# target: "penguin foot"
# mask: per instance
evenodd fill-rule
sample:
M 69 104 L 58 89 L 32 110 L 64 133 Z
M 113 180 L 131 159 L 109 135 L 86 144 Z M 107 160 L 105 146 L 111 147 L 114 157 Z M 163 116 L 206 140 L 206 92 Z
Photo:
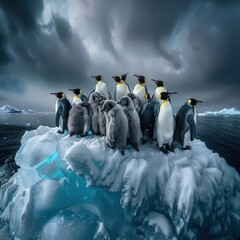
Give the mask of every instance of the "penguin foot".
M 69 137 L 71 137 L 75 135 L 75 133 L 71 132 L 69 133 Z
M 120 149 L 119 148 L 120 153 L 124 156 L 125 156 L 125 151 Z
M 191 150 L 191 146 L 187 145 L 185 145 L 187 146 L 181 149 L 185 150 Z
M 168 154 L 168 150 L 163 148 L 164 147 L 160 147 L 160 151 L 164 153 L 166 156 Z
M 175 152 L 173 146 L 170 145 L 166 145 L 166 149 L 170 152 Z
M 138 152 L 139 152 L 139 147 L 138 143 L 134 143 L 136 144 L 132 144 L 133 148 Z
M 58 130 L 57 133 L 62 134 L 64 133 L 64 131 Z
M 107 145 L 109 148 L 114 149 L 114 147 L 109 145 L 108 143 Z

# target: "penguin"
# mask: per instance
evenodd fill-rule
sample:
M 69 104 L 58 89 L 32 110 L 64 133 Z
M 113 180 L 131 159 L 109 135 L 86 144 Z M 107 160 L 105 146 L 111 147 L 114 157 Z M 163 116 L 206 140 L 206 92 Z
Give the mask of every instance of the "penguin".
M 59 127 L 58 133 L 62 134 L 66 131 L 68 131 L 68 127 L 67 125 L 69 114 L 69 112 L 72 107 L 69 101 L 66 97 L 66 95 L 62 92 L 58 92 L 56 93 L 50 93 L 50 94 L 55 96 L 59 99 L 56 101 L 55 110 L 56 115 L 55 118 L 55 123 L 57 127 Z
M 152 98 L 158 103 L 162 104 L 163 102 L 164 101 L 158 98 L 158 97 L 161 92 L 167 92 L 166 88 L 165 87 L 164 82 L 160 80 L 150 79 L 156 83 L 157 87 L 155 91 L 155 93 L 154 93 Z
M 116 103 L 115 101 L 111 100 L 106 100 L 103 105 L 102 109 L 100 110 L 106 113 L 106 136 L 105 140 L 107 145 L 111 148 L 115 148 L 116 147 L 121 153 L 123 155 L 125 154 L 124 150 L 127 143 L 128 129 L 128 120 L 121 106 Z
M 86 101 L 89 99 L 84 95 L 82 94 L 82 90 L 78 88 L 74 88 L 76 89 L 69 89 L 67 90 L 72 91 L 75 95 L 73 99 L 72 105 L 75 106 L 73 105 L 78 104 L 84 101 Z
M 68 125 L 68 126 L 70 137 L 74 135 L 79 135 L 84 136 L 86 135 L 86 131 L 84 131 L 85 126 L 84 115 L 88 114 L 86 109 L 80 106 L 80 104 L 75 104 L 71 109 L 69 112 Z
M 196 135 L 196 110 L 195 106 L 199 103 L 201 103 L 204 101 L 200 101 L 192 98 L 187 100 L 185 104 L 180 108 L 176 116 L 176 126 L 174 136 L 174 146 L 181 145 L 182 149 L 185 150 L 189 150 L 191 149 L 190 145 L 190 141 L 193 141 Z
M 100 131 L 99 126 L 99 105 L 101 100 L 101 96 L 100 93 L 96 92 L 93 92 L 90 96 L 89 101 L 88 101 L 91 106 L 92 112 L 92 117 L 91 121 L 92 125 L 91 130 L 92 128 L 92 133 L 95 135 L 99 134 Z
M 130 91 L 129 86 L 122 80 L 121 79 L 119 76 L 112 76 L 112 77 L 116 82 L 116 88 L 114 96 L 114 100 L 117 102 L 119 101 L 122 96 L 126 96 L 126 95 L 131 92 Z
M 146 97 L 146 102 L 143 107 L 140 113 L 140 119 L 142 134 L 142 144 L 145 144 L 147 141 L 148 140 L 152 141 L 154 137 L 155 122 L 157 115 L 159 104 L 155 102 L 155 100 L 150 98 L 150 94 L 147 94 Z
M 91 129 L 92 124 L 91 120 L 92 120 L 93 113 L 90 103 L 89 103 L 85 101 L 83 101 L 83 102 L 79 104 L 83 109 L 84 113 L 84 127 L 82 136 L 84 136 L 88 134 L 88 133 Z
M 157 138 L 157 142 L 160 149 L 164 154 L 167 154 L 169 150 L 170 151 L 174 151 L 172 147 L 173 135 L 174 137 L 175 121 L 171 105 L 168 99 L 171 95 L 176 94 L 176 92 L 163 92 L 159 94 L 159 98 L 164 101 L 163 102 L 160 107 L 160 110 L 157 117 L 156 122 L 156 127 L 155 129 Z M 164 145 L 166 145 L 166 148 L 164 148 Z
M 97 83 L 94 91 L 99 93 L 100 95 L 104 96 L 107 100 L 111 98 L 111 96 L 108 90 L 106 83 L 103 81 L 104 79 L 102 75 L 99 75 L 95 76 L 91 76 L 91 78 L 93 78 L 97 80 Z
M 100 133 L 102 136 L 106 136 L 106 118 L 105 114 L 106 116 L 105 112 L 104 112 L 100 110 L 99 113 L 99 129 Z M 98 105 L 99 105 L 99 107 L 101 110 L 104 103 L 106 100 L 102 95 L 101 98 Z
M 134 104 L 134 107 L 138 114 L 140 114 L 140 113 L 142 109 L 143 105 L 140 99 L 133 93 L 128 93 L 127 96 L 130 97 Z
M 136 76 L 138 80 L 138 82 L 135 86 L 133 92 L 141 101 L 143 105 L 145 102 L 145 96 L 148 92 L 146 86 L 145 87 L 146 80 L 144 76 L 140 75 L 138 75 L 134 74 L 135 78 Z
M 128 86 L 129 92 L 131 92 L 130 88 L 128 84 L 127 82 L 126 84 L 126 80 L 128 73 L 123 74 L 121 76 L 121 80 Z
M 132 145 L 136 151 L 139 151 L 139 145 L 141 132 L 140 121 L 139 116 L 134 107 L 133 101 L 127 96 L 123 96 L 120 100 L 118 104 L 120 104 L 122 107 L 128 119 L 129 132 L 128 143 Z

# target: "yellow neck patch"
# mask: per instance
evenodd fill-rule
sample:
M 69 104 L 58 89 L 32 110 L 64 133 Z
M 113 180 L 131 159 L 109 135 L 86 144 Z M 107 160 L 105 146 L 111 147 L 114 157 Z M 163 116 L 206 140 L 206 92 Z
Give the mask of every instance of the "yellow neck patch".
M 117 82 L 117 85 L 121 85 L 125 83 L 121 81 L 122 82 Z
M 191 100 L 188 100 L 188 102 L 191 106 Z
M 137 85 L 141 87 L 144 87 L 142 83 L 138 83 Z

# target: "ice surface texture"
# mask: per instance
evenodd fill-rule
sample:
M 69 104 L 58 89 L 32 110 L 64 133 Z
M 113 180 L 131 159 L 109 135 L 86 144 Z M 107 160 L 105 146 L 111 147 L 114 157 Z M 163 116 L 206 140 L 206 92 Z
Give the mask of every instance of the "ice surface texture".
M 0 239 L 8 239 L 10 233 L 17 239 L 31 239 L 46 240 L 65 239 L 70 240 L 81 239 L 85 240 L 92 239 L 206 239 L 236 239 L 240 234 L 240 178 L 237 172 L 226 164 L 225 160 L 207 148 L 203 142 L 196 140 L 192 143 L 192 151 L 182 151 L 177 148 L 175 153 L 170 153 L 166 156 L 153 144 L 140 145 L 140 153 L 133 150 L 131 146 L 126 148 L 125 156 L 121 155 L 118 150 L 109 149 L 105 144 L 104 137 L 90 136 L 82 138 L 70 137 L 66 135 L 57 135 L 56 129 L 41 126 L 34 131 L 26 132 L 22 139 L 21 147 L 16 156 L 16 162 L 20 167 L 17 173 L 6 183 L 1 187 L 0 198 L 1 210 Z

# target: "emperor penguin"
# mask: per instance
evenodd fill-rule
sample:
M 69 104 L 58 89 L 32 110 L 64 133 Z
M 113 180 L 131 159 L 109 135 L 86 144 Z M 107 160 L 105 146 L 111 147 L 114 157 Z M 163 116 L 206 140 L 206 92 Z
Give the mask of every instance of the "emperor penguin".
M 187 100 L 185 104 L 180 108 L 176 116 L 176 126 L 174 136 L 174 145 L 181 145 L 182 149 L 185 150 L 189 150 L 191 149 L 190 145 L 190 141 L 193 141 L 196 135 L 196 107 L 195 107 L 198 103 L 202 103 L 204 101 L 200 101 L 192 98 Z
M 131 144 L 137 152 L 138 150 L 139 152 L 139 145 L 141 133 L 140 121 L 139 116 L 134 107 L 133 101 L 127 96 L 123 96 L 120 100 L 118 104 L 120 104 L 122 107 L 128 119 L 129 133 L 128 140 L 128 144 Z
M 140 113 L 140 119 L 142 134 L 142 144 L 145 144 L 148 140 L 152 141 L 154 137 L 155 122 L 157 115 L 159 104 L 155 102 L 156 101 L 151 98 L 150 99 L 150 94 L 147 94 L 146 97 L 146 102 L 143 107 Z
M 100 131 L 99 126 L 99 105 L 101 100 L 101 96 L 100 93 L 96 92 L 92 92 L 90 96 L 89 101 L 88 101 L 91 106 L 92 112 L 92 117 L 91 121 L 92 125 L 91 130 L 92 128 L 92 133 L 95 135 L 99 134 Z
M 130 97 L 134 104 L 134 107 L 138 114 L 140 114 L 140 113 L 142 109 L 143 105 L 140 99 L 133 93 L 128 93 L 127 96 Z
M 114 96 L 114 100 L 117 102 L 119 101 L 122 96 L 126 96 L 126 95 L 131 92 L 130 91 L 129 86 L 118 76 L 112 76 L 112 77 L 116 82 L 116 88 Z
M 58 133 L 62 134 L 66 131 L 68 131 L 68 127 L 67 125 L 69 114 L 69 112 L 72 107 L 69 101 L 66 97 L 66 95 L 62 92 L 59 92 L 55 93 L 50 93 L 50 94 L 55 96 L 59 99 L 56 101 L 55 108 L 55 112 L 56 114 L 55 119 L 55 123 L 58 128 L 59 128 Z
M 167 154 L 169 150 L 170 151 L 174 151 L 172 147 L 172 143 L 174 134 L 175 125 L 175 121 L 171 105 L 168 99 L 171 95 L 176 94 L 176 92 L 163 92 L 159 94 L 159 98 L 164 101 L 163 102 L 160 107 L 160 110 L 157 117 L 156 121 L 156 125 L 155 129 L 157 138 L 158 145 L 161 151 L 165 154 Z
M 91 76 L 91 78 L 93 78 L 97 80 L 97 82 L 94 92 L 98 92 L 101 96 L 103 96 L 107 99 L 111 98 L 110 97 L 110 95 L 108 89 L 107 84 L 103 81 L 104 79 L 102 75 L 98 75 L 96 76 Z
M 156 83 L 157 87 L 154 93 L 153 98 L 156 102 L 162 104 L 163 102 L 164 101 L 158 98 L 160 97 L 158 97 L 161 92 L 167 92 L 166 88 L 165 87 L 164 82 L 160 80 L 150 79 Z
M 68 89 L 68 90 L 73 92 L 75 95 L 73 99 L 72 105 L 75 106 L 73 105 L 78 104 L 84 101 L 87 101 L 88 98 L 84 95 L 82 94 L 82 90 L 78 88 L 74 88 L 76 89 Z
M 106 114 L 106 136 L 105 141 L 106 139 L 106 144 L 111 148 L 115 148 L 115 147 L 120 151 L 123 156 L 124 154 L 125 147 L 127 143 L 128 129 L 128 120 L 121 106 L 116 103 L 115 101 L 111 100 L 106 100 L 103 105 L 101 111 L 105 112 Z
M 92 120 L 93 112 L 91 106 L 91 104 L 86 101 L 83 101 L 83 102 L 79 104 L 83 109 L 84 113 L 84 125 L 83 134 L 82 134 L 83 136 L 87 135 L 90 130 L 91 130 L 92 124 Z
M 69 112 L 68 125 L 68 126 L 70 137 L 74 135 L 78 135 L 85 136 L 87 133 L 85 129 L 84 130 L 85 126 L 84 115 L 86 114 L 87 110 L 80 106 L 80 104 L 75 104 L 71 109 Z
M 145 87 L 146 80 L 144 76 L 140 75 L 138 75 L 134 74 L 135 78 L 136 76 L 138 80 L 138 82 L 135 86 L 133 92 L 141 101 L 143 105 L 145 102 L 145 96 L 148 92 L 146 86 Z

